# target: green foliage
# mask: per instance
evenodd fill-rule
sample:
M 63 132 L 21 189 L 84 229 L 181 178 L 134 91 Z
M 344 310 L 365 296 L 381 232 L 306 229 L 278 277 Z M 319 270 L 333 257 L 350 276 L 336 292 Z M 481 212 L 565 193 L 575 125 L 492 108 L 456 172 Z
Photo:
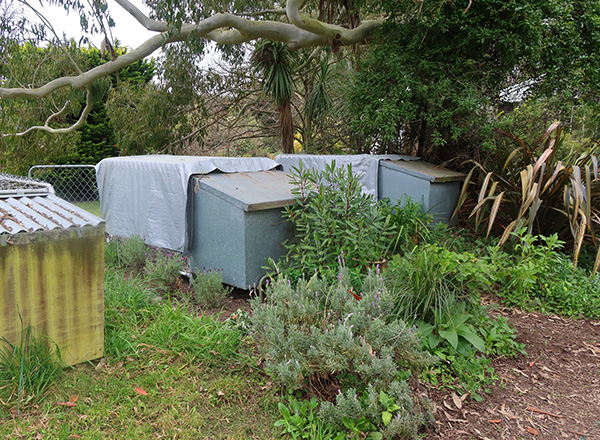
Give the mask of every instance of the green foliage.
M 187 359 L 200 361 L 210 364 L 215 364 L 235 356 L 240 340 L 240 333 L 235 329 L 230 328 L 222 323 L 215 317 L 203 316 L 192 316 L 179 305 L 168 303 L 159 304 L 157 312 L 140 338 L 140 342 L 177 354 L 184 355 Z
M 513 236 L 513 232 L 526 228 L 528 234 L 537 234 L 542 232 L 548 234 L 557 233 L 559 239 L 573 243 L 575 265 L 586 233 L 597 246 L 595 235 L 599 231 L 600 195 L 600 178 L 598 174 L 597 158 L 594 154 L 598 145 L 583 146 L 559 156 L 559 148 L 562 130 L 560 123 L 556 122 L 538 139 L 530 144 L 510 134 L 504 133 L 518 145 L 508 157 L 501 172 L 488 171 L 479 163 L 465 181 L 460 203 L 465 201 L 474 170 L 479 169 L 486 176 L 482 178 L 476 205 L 470 215 L 475 217 L 475 226 L 478 230 L 483 224 L 487 223 L 487 235 L 491 233 L 495 225 L 500 224 L 504 230 L 499 244 L 503 245 Z M 598 245 L 598 255 L 594 270 L 600 265 L 600 248 Z
M 224 287 L 222 283 L 223 276 L 222 271 L 213 270 L 196 273 L 193 286 L 194 290 L 194 298 L 201 306 L 209 308 L 216 308 L 220 307 L 224 304 L 226 296 L 231 293 L 230 289 Z
M 325 424 L 322 419 L 317 415 L 319 404 L 315 396 L 308 400 L 300 401 L 288 394 L 289 407 L 280 401 L 278 404 L 278 409 L 283 418 L 275 422 L 275 426 L 282 428 L 282 434 L 294 439 L 327 440 L 346 440 L 346 435 L 337 432 L 330 426 Z
M 344 407 L 350 403 L 338 396 L 338 405 L 324 404 L 321 412 L 327 424 L 334 424 L 340 430 L 343 415 L 354 420 L 366 415 L 379 429 L 384 427 L 382 412 L 391 410 L 382 406 L 378 399 L 381 391 L 394 398 L 396 403 L 404 409 L 399 417 L 394 409 L 394 420 L 398 417 L 399 423 L 419 426 L 423 416 L 414 413 L 415 407 L 407 387 L 401 380 L 406 377 L 406 370 L 418 372 L 431 363 L 431 357 L 421 351 L 415 332 L 398 319 L 390 319 L 392 298 L 378 273 L 372 272 L 365 279 L 359 294 L 349 290 L 346 268 L 340 268 L 339 280 L 332 285 L 316 275 L 309 281 L 300 280 L 294 289 L 288 279 L 280 278 L 268 288 L 266 302 L 253 299 L 253 334 L 259 350 L 265 359 L 268 373 L 289 390 L 308 389 L 314 392 L 325 392 L 321 387 L 339 386 L 350 379 L 360 394 L 366 390 L 370 400 L 375 395 L 376 411 L 349 412 Z M 395 429 L 391 422 L 386 429 Z M 364 406 L 357 401 L 356 406 Z
M 214 317 L 190 315 L 181 305 L 161 301 L 141 278 L 132 278 L 127 280 L 116 272 L 108 271 L 106 275 L 105 296 L 105 354 L 114 359 L 120 359 L 139 356 L 145 347 L 152 347 L 172 355 L 183 355 L 187 360 L 195 359 L 208 364 L 220 362 L 235 355 L 240 341 L 240 331 L 224 324 Z
M 105 259 L 108 265 L 121 266 L 127 267 L 133 269 L 141 270 L 146 263 L 146 259 L 148 250 L 143 238 L 136 235 L 132 236 L 123 240 L 116 238 L 106 244 Z
M 583 316 L 597 319 L 600 315 L 600 279 L 597 274 L 591 275 L 585 270 L 573 266 L 567 256 L 560 252 L 563 243 L 554 235 L 549 237 L 525 235 L 523 230 L 516 235 L 518 240 L 513 253 L 507 253 L 496 249 L 492 251 L 491 257 L 497 268 L 496 275 L 500 289 L 499 293 L 508 305 L 521 307 L 526 309 L 577 317 Z
M 362 394 L 351 388 L 338 394 L 335 404 L 328 402 L 323 403 L 320 410 L 320 414 L 325 422 L 339 429 L 346 428 L 351 434 L 353 439 L 365 438 L 374 440 L 399 438 L 408 439 L 416 439 L 420 428 L 429 421 L 426 412 L 426 408 L 419 405 L 411 396 L 411 392 L 405 381 L 394 381 L 384 390 L 379 390 L 370 384 Z
M 496 98 L 506 86 L 531 80 L 530 93 L 540 96 L 560 95 L 566 109 L 583 96 L 585 101 L 596 102 L 595 94 L 600 80 L 598 61 L 594 54 L 599 50 L 600 8 L 596 2 L 588 8 L 586 2 L 499 0 L 483 0 L 462 5 L 444 0 L 435 0 L 409 12 L 406 2 L 385 1 L 373 9 L 388 13 L 387 24 L 378 33 L 366 56 L 360 63 L 350 97 L 352 124 L 355 130 L 374 142 L 380 152 L 405 152 L 440 160 L 478 157 L 479 147 L 490 142 L 493 119 L 491 112 Z M 373 2 L 363 2 L 367 8 Z
M 184 270 L 185 263 L 185 259 L 180 253 L 166 252 L 156 249 L 154 255 L 147 257 L 144 268 L 145 278 L 156 286 L 160 292 L 168 294 L 179 287 L 177 283 L 180 278 L 180 272 Z
M 525 5 L 520 1 L 487 0 L 470 3 L 468 11 L 451 2 L 439 1 L 429 5 L 423 13 L 391 15 L 387 25 L 379 31 L 378 37 L 360 66 L 350 98 L 353 125 L 358 131 L 375 140 L 381 152 L 396 152 L 403 147 L 409 152 L 411 143 L 419 145 L 417 155 L 432 154 L 432 148 L 442 146 L 459 148 L 471 136 L 478 136 L 481 128 L 488 124 L 486 113 L 483 109 L 499 91 L 510 72 L 524 60 L 534 56 L 539 43 L 539 4 L 535 2 Z M 404 8 L 403 2 L 398 2 L 395 11 Z
M 121 359 L 138 356 L 139 352 L 139 332 L 149 324 L 152 318 L 157 313 L 158 303 L 152 298 L 155 298 L 140 278 L 132 277 L 126 280 L 123 275 L 109 268 L 105 275 L 105 318 L 104 349 L 105 355 L 113 359 Z
M 434 325 L 438 323 L 440 317 L 445 316 L 460 302 L 465 305 L 467 314 L 477 307 L 479 291 L 489 288 L 493 280 L 489 265 L 486 261 L 469 252 L 457 253 L 433 244 L 416 246 L 412 253 L 401 256 L 397 255 L 389 263 L 385 275 L 386 281 L 391 288 L 398 292 L 396 298 L 395 313 L 403 319 L 411 320 L 415 318 Z
M 468 393 L 477 401 L 483 401 L 482 392 L 490 393 L 489 386 L 496 382 L 498 379 L 491 364 L 491 360 L 483 355 L 478 355 L 474 352 L 465 355 L 446 350 L 445 354 L 441 352 L 443 361 L 439 363 L 433 368 L 424 373 L 421 377 L 421 379 L 430 383 L 434 386 L 444 389 L 456 390 L 460 393 Z
M 296 204 L 286 209 L 285 217 L 294 225 L 296 241 L 287 245 L 289 252 L 283 263 L 284 267 L 298 269 L 299 273 L 312 274 L 316 270 L 321 272 L 330 267 L 337 267 L 339 257 L 348 268 L 362 268 L 381 261 L 385 258 L 389 250 L 395 246 L 397 230 L 388 207 L 377 202 L 373 197 L 362 193 L 359 181 L 352 173 L 351 167 L 336 167 L 334 162 L 322 173 L 304 169 L 294 170 L 291 174 L 291 180 L 295 187 L 292 191 L 296 198 Z
M 39 400 L 51 385 L 55 384 L 63 375 L 63 365 L 58 347 L 45 335 L 36 336 L 33 329 L 30 325 L 24 326 L 21 320 L 21 334 L 18 342 L 14 345 L 3 336 L 0 340 L 0 396 L 4 405 L 14 406 L 19 412 L 21 405 Z

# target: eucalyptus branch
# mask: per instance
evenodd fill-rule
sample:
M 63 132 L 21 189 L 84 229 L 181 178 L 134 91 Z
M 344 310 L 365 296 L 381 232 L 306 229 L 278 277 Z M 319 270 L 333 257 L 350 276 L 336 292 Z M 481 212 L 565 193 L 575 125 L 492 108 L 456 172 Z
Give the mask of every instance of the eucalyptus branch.
M 86 98 L 86 105 L 81 114 L 77 122 L 66 128 L 53 128 L 49 125 L 52 120 L 63 112 L 66 107 L 68 102 L 58 111 L 48 117 L 43 126 L 33 126 L 22 132 L 11 134 L 2 134 L 1 137 L 14 136 L 23 136 L 35 130 L 45 131 L 54 134 L 64 134 L 71 133 L 82 127 L 84 125 L 87 118 L 93 107 L 93 96 L 91 85 L 87 87 Z

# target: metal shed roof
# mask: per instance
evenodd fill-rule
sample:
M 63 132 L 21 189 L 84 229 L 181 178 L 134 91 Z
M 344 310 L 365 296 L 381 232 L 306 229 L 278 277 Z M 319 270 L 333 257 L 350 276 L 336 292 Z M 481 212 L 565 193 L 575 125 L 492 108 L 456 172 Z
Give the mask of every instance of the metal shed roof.
M 409 175 L 425 180 L 436 183 L 458 181 L 464 180 L 466 176 L 461 173 L 426 162 L 420 161 L 382 161 L 380 165 L 392 169 L 399 169 Z
M 291 191 L 293 187 L 290 183 L 289 175 L 281 171 L 262 171 L 258 172 L 236 173 L 213 173 L 206 175 L 200 176 L 199 185 L 207 191 L 248 212 L 282 207 L 294 203 L 295 198 Z
M 100 218 L 78 207 L 57 197 L 53 194 L 48 193 L 43 195 L 0 197 L 0 234 L 15 234 L 23 232 L 29 232 L 87 226 L 96 226 L 104 221 Z

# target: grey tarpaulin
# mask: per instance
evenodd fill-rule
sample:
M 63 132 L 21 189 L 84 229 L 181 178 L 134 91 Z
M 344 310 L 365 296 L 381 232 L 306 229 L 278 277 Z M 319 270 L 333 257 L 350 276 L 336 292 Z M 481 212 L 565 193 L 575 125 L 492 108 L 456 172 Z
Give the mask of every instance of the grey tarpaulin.
M 190 177 L 195 174 L 206 174 L 216 171 L 227 172 L 244 172 L 270 170 L 282 167 L 276 162 L 267 158 L 232 158 L 160 155 L 120 157 L 104 159 L 96 166 L 98 186 L 102 215 L 106 222 L 106 232 L 115 236 L 128 237 L 135 235 L 142 236 L 147 244 L 178 251 L 185 251 L 187 247 L 186 207 Z
M 304 168 L 321 171 L 325 170 L 328 165 L 335 161 L 337 167 L 351 165 L 353 174 L 357 176 L 360 182 L 363 186 L 363 192 L 377 197 L 378 193 L 378 177 L 379 161 L 384 160 L 418 160 L 421 158 L 416 157 L 396 155 L 371 155 L 367 154 L 357 155 L 317 155 L 295 154 L 284 154 L 276 156 L 275 160 L 284 167 L 284 171 L 290 172 L 292 167 L 298 168 L 301 160 Z

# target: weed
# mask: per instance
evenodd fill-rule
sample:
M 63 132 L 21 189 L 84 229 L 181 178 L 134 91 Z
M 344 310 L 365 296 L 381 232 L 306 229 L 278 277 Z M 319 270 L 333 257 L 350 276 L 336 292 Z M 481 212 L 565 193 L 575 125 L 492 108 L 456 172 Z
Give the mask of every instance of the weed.
M 222 271 L 217 270 L 197 272 L 194 282 L 194 298 L 198 303 L 200 305 L 207 308 L 215 308 L 220 307 L 224 304 L 226 296 L 231 293 L 231 289 L 225 288 L 222 283 L 223 277 Z
M 61 360 L 59 348 L 45 335 L 35 336 L 33 328 L 29 325 L 24 327 L 21 319 L 21 334 L 18 343 L 14 345 L 4 337 L 0 341 L 0 395 L 4 404 L 8 405 L 15 404 L 18 412 L 21 405 L 39 399 L 49 387 L 62 377 L 64 366 Z
M 315 396 L 308 400 L 300 401 L 288 394 L 288 406 L 281 402 L 277 405 L 282 418 L 275 423 L 275 427 L 281 427 L 283 435 L 288 435 L 294 439 L 329 440 L 345 440 L 347 435 L 339 432 L 331 426 L 324 423 L 322 419 L 318 415 L 318 410 L 319 404 Z
M 109 254 L 113 261 L 114 264 L 115 260 L 118 266 L 124 266 L 133 269 L 139 270 L 143 268 L 146 261 L 147 251 L 147 247 L 144 242 L 143 238 L 137 235 L 134 235 L 123 240 L 115 239 L 115 245 L 111 245 L 110 247 L 116 247 L 116 252 L 112 249 L 109 250 Z
M 144 267 L 145 278 L 152 283 L 161 293 L 166 294 L 178 289 L 178 282 L 180 278 L 180 272 L 184 270 L 185 266 L 185 259 L 180 253 L 164 252 L 156 249 L 152 258 L 148 258 Z

